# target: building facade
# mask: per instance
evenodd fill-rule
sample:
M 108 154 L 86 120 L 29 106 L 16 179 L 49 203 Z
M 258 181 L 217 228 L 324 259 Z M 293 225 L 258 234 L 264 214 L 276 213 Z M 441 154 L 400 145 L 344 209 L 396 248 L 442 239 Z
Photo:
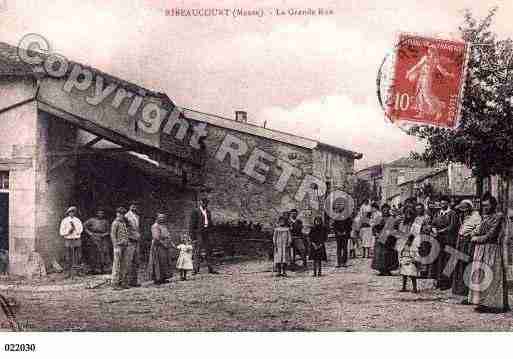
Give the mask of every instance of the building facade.
M 94 100 L 96 88 L 93 80 L 90 87 L 76 86 L 68 91 L 67 87 L 71 74 L 58 78 L 39 73 L 21 62 L 14 47 L 0 43 L 0 145 L 0 173 L 2 187 L 0 195 L 2 250 L 8 250 L 10 274 L 25 275 L 30 261 L 36 254 L 42 258 L 48 269 L 53 261 L 62 262 L 64 249 L 58 230 L 66 208 L 72 205 L 78 206 L 80 219 L 85 220 L 94 214 L 98 206 L 105 206 L 111 218 L 116 207 L 138 201 L 144 218 L 143 224 L 146 234 L 158 210 L 173 213 L 173 225 L 177 228 L 184 228 L 187 215 L 195 204 L 193 183 L 201 181 L 202 151 L 183 146 L 172 137 L 166 138 L 164 133 L 146 131 L 137 127 L 146 125 L 140 111 L 130 117 L 130 103 L 118 101 L 122 93 L 141 93 L 141 109 L 153 102 L 171 111 L 174 105 L 167 97 L 100 72 L 95 69 L 78 64 L 80 72 L 117 89 L 99 103 Z M 81 81 L 77 76 L 73 84 L 80 85 Z
M 313 140 L 248 124 L 244 115 L 237 121 L 195 111 L 180 109 L 164 94 L 149 90 L 81 64 L 71 63 L 67 73 L 58 77 L 37 71 L 21 62 L 14 47 L 0 43 L 0 186 L 0 249 L 9 251 L 9 274 L 26 275 L 27 265 L 36 253 L 49 268 L 54 261 L 62 263 L 64 248 L 57 229 L 67 207 L 74 205 L 79 208 L 79 217 L 84 221 L 94 214 L 99 206 L 105 207 L 111 220 L 116 207 L 138 201 L 141 210 L 143 239 L 147 245 L 151 241 L 149 229 L 158 212 L 168 212 L 173 237 L 188 231 L 190 214 L 200 193 L 210 198 L 214 223 L 244 220 L 270 228 L 283 211 L 297 208 L 307 227 L 322 210 L 327 190 L 352 191 L 354 161 L 363 155 Z
M 337 190 L 352 193 L 355 178 L 353 174 L 355 160 L 361 158 L 361 154 L 325 144 L 318 141 L 250 124 L 196 111 L 183 109 L 184 117 L 193 123 L 205 124 L 206 135 L 205 140 L 206 156 L 204 185 L 209 191 L 210 204 L 215 220 L 226 222 L 236 222 L 240 220 L 261 224 L 265 228 L 271 228 L 283 212 L 293 208 L 297 208 L 300 216 L 307 228 L 322 209 L 326 190 L 326 182 L 331 191 Z

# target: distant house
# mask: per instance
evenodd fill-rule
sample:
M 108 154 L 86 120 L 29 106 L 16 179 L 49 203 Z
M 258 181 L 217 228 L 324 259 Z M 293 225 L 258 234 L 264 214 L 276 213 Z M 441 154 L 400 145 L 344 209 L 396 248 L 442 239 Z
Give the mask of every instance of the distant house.
M 398 186 L 399 187 L 402 201 L 410 197 L 437 197 L 441 195 L 446 195 L 457 198 L 470 197 L 475 196 L 475 179 L 472 175 L 470 169 L 460 164 L 450 164 L 450 165 L 438 168 L 429 168 L 429 171 L 409 179 Z
M 375 189 L 376 200 L 383 204 L 384 203 L 389 202 L 399 194 L 400 194 L 399 185 L 400 184 L 418 176 L 426 173 L 432 170 L 424 162 L 412 160 L 408 158 L 404 157 L 391 162 L 372 166 L 361 170 L 356 173 L 356 177 L 369 182 L 371 189 Z

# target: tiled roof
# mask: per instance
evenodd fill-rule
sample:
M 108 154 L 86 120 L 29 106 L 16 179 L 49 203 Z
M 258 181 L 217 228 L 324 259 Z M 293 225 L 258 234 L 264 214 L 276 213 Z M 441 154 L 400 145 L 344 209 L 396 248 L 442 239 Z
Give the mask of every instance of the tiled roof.
M 34 74 L 33 68 L 29 65 L 22 61 L 18 55 L 18 48 L 7 44 L 0 41 L 0 75 L 23 76 L 29 76 Z
M 236 131 L 285 143 L 309 149 L 323 149 L 334 152 L 340 153 L 346 156 L 358 159 L 362 158 L 362 154 L 327 144 L 323 143 L 319 141 L 299 136 L 285 132 L 275 130 L 247 123 L 237 121 L 217 115 L 205 113 L 198 111 L 184 108 L 182 111 L 185 117 L 185 118 L 213 125 L 214 126 L 230 129 Z
M 426 163 L 422 161 L 413 160 L 407 157 L 402 157 L 398 159 L 385 164 L 385 166 L 402 167 L 413 167 L 424 168 L 428 167 Z
M 414 177 L 410 178 L 398 185 L 399 186 L 405 185 L 405 184 L 413 182 L 420 182 L 426 179 L 434 176 L 442 172 L 447 171 L 447 167 L 439 167 L 441 168 L 430 169 L 426 169 L 426 171 L 424 171 L 415 175 Z
M 355 159 L 362 159 L 362 154 L 307 138 L 246 123 L 238 122 L 234 120 L 215 115 L 203 113 L 198 111 L 187 109 L 183 109 L 184 116 L 190 119 L 208 123 L 220 127 L 228 128 L 237 131 L 282 142 L 309 149 L 322 148 L 331 151 L 336 152 Z M 33 76 L 43 76 L 42 71 L 38 71 L 33 67 L 23 62 L 18 55 L 18 48 L 0 41 L 0 75 Z M 161 99 L 165 108 L 173 108 L 174 104 L 166 94 L 150 90 L 103 72 L 95 68 L 71 61 L 69 61 L 68 73 L 72 69 L 74 64 L 78 64 L 84 68 L 88 69 L 96 76 L 102 76 L 107 84 L 113 82 L 126 89 L 134 93 L 143 93 L 147 96 L 153 96 Z M 38 54 L 42 57 L 47 56 L 44 54 Z
M 44 76 L 43 70 L 37 70 L 37 68 L 24 62 L 18 54 L 19 48 L 0 41 L 0 75 L 23 76 Z M 149 96 L 162 99 L 165 108 L 170 107 L 174 107 L 173 103 L 166 94 L 147 89 L 137 85 L 101 71 L 93 67 L 69 60 L 68 73 L 72 70 L 74 65 L 78 64 L 83 68 L 90 70 L 95 76 L 101 76 L 104 80 L 106 84 L 111 83 L 116 83 L 125 89 L 137 94 L 145 94 L 142 96 Z M 43 58 L 48 55 L 42 53 L 37 54 Z

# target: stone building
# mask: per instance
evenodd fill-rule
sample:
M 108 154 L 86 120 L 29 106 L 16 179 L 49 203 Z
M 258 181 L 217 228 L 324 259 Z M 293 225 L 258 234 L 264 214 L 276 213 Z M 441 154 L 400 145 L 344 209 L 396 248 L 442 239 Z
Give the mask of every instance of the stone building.
M 429 188 L 430 196 L 437 197 L 441 195 L 446 195 L 457 198 L 468 198 L 474 196 L 476 187 L 475 179 L 472 175 L 471 170 L 460 164 L 448 164 L 450 165 L 438 168 L 431 168 L 428 173 L 421 174 L 399 184 L 401 201 L 403 201 L 407 198 L 417 196 L 426 196 L 426 188 Z
M 9 253 L 9 273 L 25 276 L 28 262 L 35 252 L 42 257 L 46 265 L 63 259 L 63 243 L 58 234 L 59 224 L 67 207 L 77 205 L 81 220 L 89 218 L 98 206 L 105 206 L 111 218 L 115 207 L 137 201 L 142 211 L 143 241 L 149 242 L 149 230 L 157 211 L 166 211 L 170 216 L 170 226 L 175 235 L 187 230 L 190 213 L 200 192 L 209 193 L 215 222 L 244 220 L 270 227 L 282 211 L 297 207 L 307 225 L 322 207 L 327 181 L 331 188 L 351 192 L 354 161 L 363 155 L 305 138 L 248 124 L 243 117 L 238 121 L 178 108 L 165 94 L 146 89 L 87 66 L 70 62 L 63 73 L 51 67 L 45 71 L 22 62 L 17 48 L 0 43 L 0 221 L 0 245 Z M 46 55 L 31 53 L 45 61 L 49 59 Z
M 242 120 L 235 120 L 191 110 L 183 109 L 184 117 L 195 123 L 205 123 L 205 142 L 206 154 L 204 185 L 210 190 L 211 208 L 219 221 L 235 221 L 244 220 L 248 222 L 259 223 L 268 228 L 276 222 L 280 213 L 297 207 L 301 219 L 308 226 L 321 209 L 327 181 L 331 190 L 341 190 L 351 194 L 354 183 L 354 161 L 362 157 L 359 153 L 332 146 L 318 141 L 250 124 L 245 121 L 246 115 L 242 115 Z M 254 158 L 260 159 L 255 166 Z M 227 148 L 237 149 L 231 152 Z M 253 173 L 253 165 L 257 174 Z
M 368 181 L 376 188 L 377 198 L 382 204 L 388 202 L 397 197 L 400 193 L 399 184 L 417 176 L 427 173 L 432 170 L 424 162 L 412 160 L 408 158 L 404 157 L 388 163 L 385 163 L 369 167 L 361 170 L 356 173 L 357 177 Z
M 156 107 L 172 112 L 175 106 L 166 95 L 151 91 L 80 64 L 69 63 L 68 71 L 63 76 L 52 76 L 27 65 L 20 59 L 17 48 L 0 43 L 0 173 L 2 180 L 2 190 L 0 197 L 4 230 L 1 244 L 9 253 L 9 273 L 17 275 L 25 275 L 28 262 L 35 252 L 40 255 L 47 266 L 55 260 L 63 262 L 63 243 L 58 234 L 59 224 L 67 207 L 74 205 L 79 207 L 79 217 L 84 220 L 91 216 L 99 205 L 107 207 L 112 218 L 114 208 L 121 205 L 127 206 L 130 201 L 138 201 L 142 209 L 143 228 L 147 234 L 156 212 L 162 209 L 173 214 L 172 225 L 179 230 L 186 226 L 187 216 L 194 204 L 194 196 L 197 186 L 201 184 L 202 150 L 187 146 L 161 131 L 150 131 L 144 127 L 150 125 L 141 114 L 145 108 L 152 109 Z M 104 85 L 116 90 L 98 102 L 95 91 Z M 139 101 L 141 110 L 130 116 L 132 103 L 126 99 L 128 94 Z M 164 116 L 164 110 L 157 113 Z

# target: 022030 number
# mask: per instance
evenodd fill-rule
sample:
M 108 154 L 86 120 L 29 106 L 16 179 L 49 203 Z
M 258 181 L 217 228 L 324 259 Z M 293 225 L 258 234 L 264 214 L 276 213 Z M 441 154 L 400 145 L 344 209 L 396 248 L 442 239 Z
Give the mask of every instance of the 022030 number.
M 36 345 L 34 344 L 5 344 L 4 347 L 4 351 L 15 352 L 23 352 L 32 351 L 32 352 L 36 351 Z

